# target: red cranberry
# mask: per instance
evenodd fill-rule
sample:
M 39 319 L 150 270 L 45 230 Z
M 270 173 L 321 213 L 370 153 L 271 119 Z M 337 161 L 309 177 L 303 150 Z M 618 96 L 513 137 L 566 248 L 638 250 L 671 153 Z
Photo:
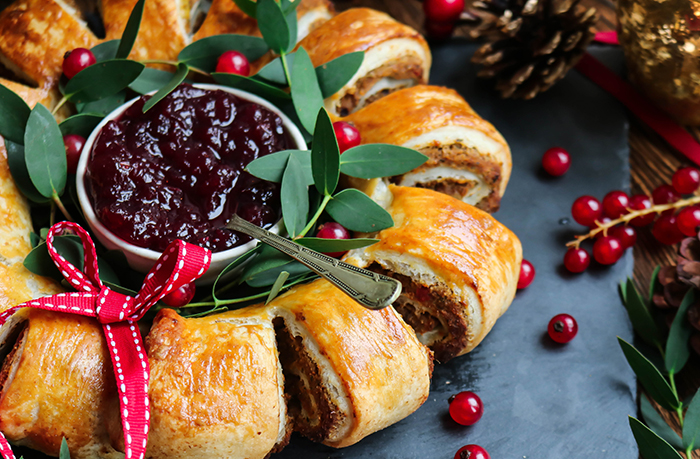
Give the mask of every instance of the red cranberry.
M 195 294 L 195 286 L 194 282 L 183 285 L 177 289 L 172 291 L 161 299 L 162 302 L 168 306 L 178 308 L 187 305 L 193 298 Z
M 339 121 L 332 124 L 338 143 L 340 154 L 351 148 L 360 145 L 361 141 L 361 137 L 359 131 L 352 125 L 346 122 Z
M 619 240 L 622 245 L 623 249 L 626 249 L 633 246 L 636 242 L 637 238 L 637 232 L 633 227 L 624 225 L 625 226 L 617 226 L 612 228 L 608 231 L 608 235 L 615 238 Z
M 590 256 L 586 250 L 579 248 L 571 247 L 566 253 L 564 257 L 564 262 L 565 268 L 569 271 L 573 273 L 580 273 L 586 270 L 590 263 Z
M 73 134 L 67 134 L 63 139 L 66 152 L 67 165 L 68 173 L 75 174 L 82 150 L 86 141 L 86 139 L 79 135 Z
M 554 147 L 547 150 L 542 157 L 542 165 L 546 172 L 553 176 L 562 176 L 567 172 L 571 164 L 571 159 L 569 154 L 565 149 L 558 147 Z
M 458 20 L 465 6 L 465 0 L 425 0 L 423 3 L 423 7 L 425 14 L 427 20 L 431 22 L 445 23 L 448 22 L 454 22 Z
M 219 57 L 216 68 L 216 73 L 228 73 L 241 75 L 246 77 L 250 75 L 250 64 L 245 55 L 237 51 L 226 51 Z
M 597 228 L 601 226 L 607 225 L 612 221 L 610 217 L 604 216 L 598 220 L 592 225 L 589 228 L 592 230 Z M 604 231 L 600 231 L 594 238 L 598 238 L 603 236 Z
M 672 245 L 681 241 L 684 237 L 684 235 L 678 227 L 676 215 L 661 215 L 656 221 L 652 229 L 652 233 L 657 240 L 663 244 Z
M 624 251 L 621 242 L 616 238 L 609 236 L 605 236 L 596 240 L 593 247 L 593 255 L 595 260 L 601 264 L 608 265 L 616 263 L 621 257 Z
M 562 344 L 570 342 L 576 335 L 578 330 L 578 326 L 576 320 L 571 316 L 567 314 L 560 314 L 553 317 L 548 324 L 548 333 L 552 340 Z
M 700 206 L 690 206 L 692 207 L 687 207 L 680 211 L 677 217 L 677 225 L 679 230 L 686 236 L 690 237 L 697 236 L 698 232 L 697 229 L 700 224 Z
M 478 395 L 470 391 L 463 391 L 450 398 L 449 405 L 449 413 L 453 420 L 459 424 L 467 426 L 472 425 L 479 421 L 483 414 L 484 408 L 481 400 Z
M 451 37 L 454 30 L 455 26 L 454 22 L 440 22 L 426 21 L 425 26 L 426 34 L 430 39 L 438 41 L 443 41 L 447 40 Z
M 349 239 L 350 235 L 348 231 L 341 225 L 335 222 L 329 222 L 320 226 L 320 227 L 317 233 L 317 237 L 325 239 Z M 338 257 L 342 256 L 346 252 L 333 252 L 331 253 L 326 253 L 326 255 L 333 257 Z
M 640 210 L 647 209 L 651 208 L 652 204 L 651 200 L 645 195 L 635 195 L 631 197 L 629 203 L 629 207 L 634 210 Z M 650 213 L 645 215 L 632 219 L 629 223 L 633 226 L 639 227 L 649 225 L 654 221 L 655 217 L 655 213 Z
M 629 206 L 629 198 L 627 194 L 620 190 L 608 192 L 602 202 L 604 214 L 612 219 L 616 219 L 627 213 L 627 209 Z
M 594 225 L 596 220 L 599 220 L 602 216 L 602 210 L 600 202 L 592 196 L 582 196 L 575 200 L 572 206 L 572 215 L 575 221 L 584 226 L 590 226 Z
M 679 169 L 675 172 L 672 178 L 672 183 L 675 190 L 681 194 L 690 194 L 697 190 L 700 185 L 700 172 L 698 169 L 691 167 L 687 167 Z
M 473 444 L 469 444 L 459 449 L 455 455 L 454 459 L 490 459 L 490 455 L 488 453 L 485 449 L 478 445 Z
M 523 258 L 521 265 L 519 277 L 517 285 L 517 289 L 523 289 L 529 286 L 533 281 L 535 277 L 535 269 L 533 265 L 527 260 Z
M 681 196 L 671 185 L 665 184 L 660 186 L 653 190 L 652 195 L 652 200 L 654 205 L 660 204 L 658 205 L 674 203 L 681 199 Z M 673 214 L 675 209 L 670 209 L 663 212 L 662 214 Z
M 96 63 L 96 59 L 93 53 L 89 49 L 81 48 L 77 48 L 65 54 L 62 66 L 63 72 L 69 80 L 72 78 L 78 73 L 88 67 Z

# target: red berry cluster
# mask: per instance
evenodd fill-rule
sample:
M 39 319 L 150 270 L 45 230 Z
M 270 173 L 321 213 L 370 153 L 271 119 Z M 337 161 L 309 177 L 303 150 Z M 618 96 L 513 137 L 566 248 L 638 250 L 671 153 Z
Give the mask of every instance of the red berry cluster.
M 465 6 L 465 0 L 423 0 L 423 6 L 425 17 L 425 27 L 427 35 L 431 38 L 439 40 L 443 40 L 450 37 L 459 18 Z

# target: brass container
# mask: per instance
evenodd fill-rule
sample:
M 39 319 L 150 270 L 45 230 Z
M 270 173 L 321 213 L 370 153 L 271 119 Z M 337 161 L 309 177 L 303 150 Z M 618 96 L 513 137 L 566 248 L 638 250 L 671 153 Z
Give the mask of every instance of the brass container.
M 666 111 L 684 125 L 700 125 L 700 0 L 618 0 L 619 39 L 624 51 L 628 72 L 628 77 L 637 88 L 658 106 Z

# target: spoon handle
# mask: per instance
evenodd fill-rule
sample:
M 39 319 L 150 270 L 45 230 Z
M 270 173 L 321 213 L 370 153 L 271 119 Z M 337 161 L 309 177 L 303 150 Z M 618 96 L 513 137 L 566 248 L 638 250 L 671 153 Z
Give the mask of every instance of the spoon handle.
M 314 272 L 328 280 L 364 307 L 375 310 L 383 308 L 393 303 L 401 293 L 401 283 L 395 279 L 357 267 L 315 251 L 254 225 L 234 214 L 226 226 L 232 230 L 239 231 L 261 241 L 286 254 L 310 268 Z

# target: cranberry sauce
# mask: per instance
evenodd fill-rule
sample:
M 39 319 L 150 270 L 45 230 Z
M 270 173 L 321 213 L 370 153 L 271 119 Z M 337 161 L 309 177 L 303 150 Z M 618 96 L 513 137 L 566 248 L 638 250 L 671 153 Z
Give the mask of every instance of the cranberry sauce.
M 181 239 L 215 251 L 225 250 L 247 242 L 250 237 L 222 228 L 234 213 L 259 226 L 268 227 L 274 224 L 280 216 L 279 185 L 256 178 L 244 171 L 247 164 L 259 157 L 288 148 L 288 142 L 280 117 L 263 107 L 225 92 L 198 89 L 184 83 L 145 114 L 141 111 L 148 97 L 142 97 L 117 119 L 106 124 L 99 136 L 91 153 L 86 178 L 87 189 L 98 217 L 102 223 L 120 238 L 138 246 L 161 251 L 173 240 Z

